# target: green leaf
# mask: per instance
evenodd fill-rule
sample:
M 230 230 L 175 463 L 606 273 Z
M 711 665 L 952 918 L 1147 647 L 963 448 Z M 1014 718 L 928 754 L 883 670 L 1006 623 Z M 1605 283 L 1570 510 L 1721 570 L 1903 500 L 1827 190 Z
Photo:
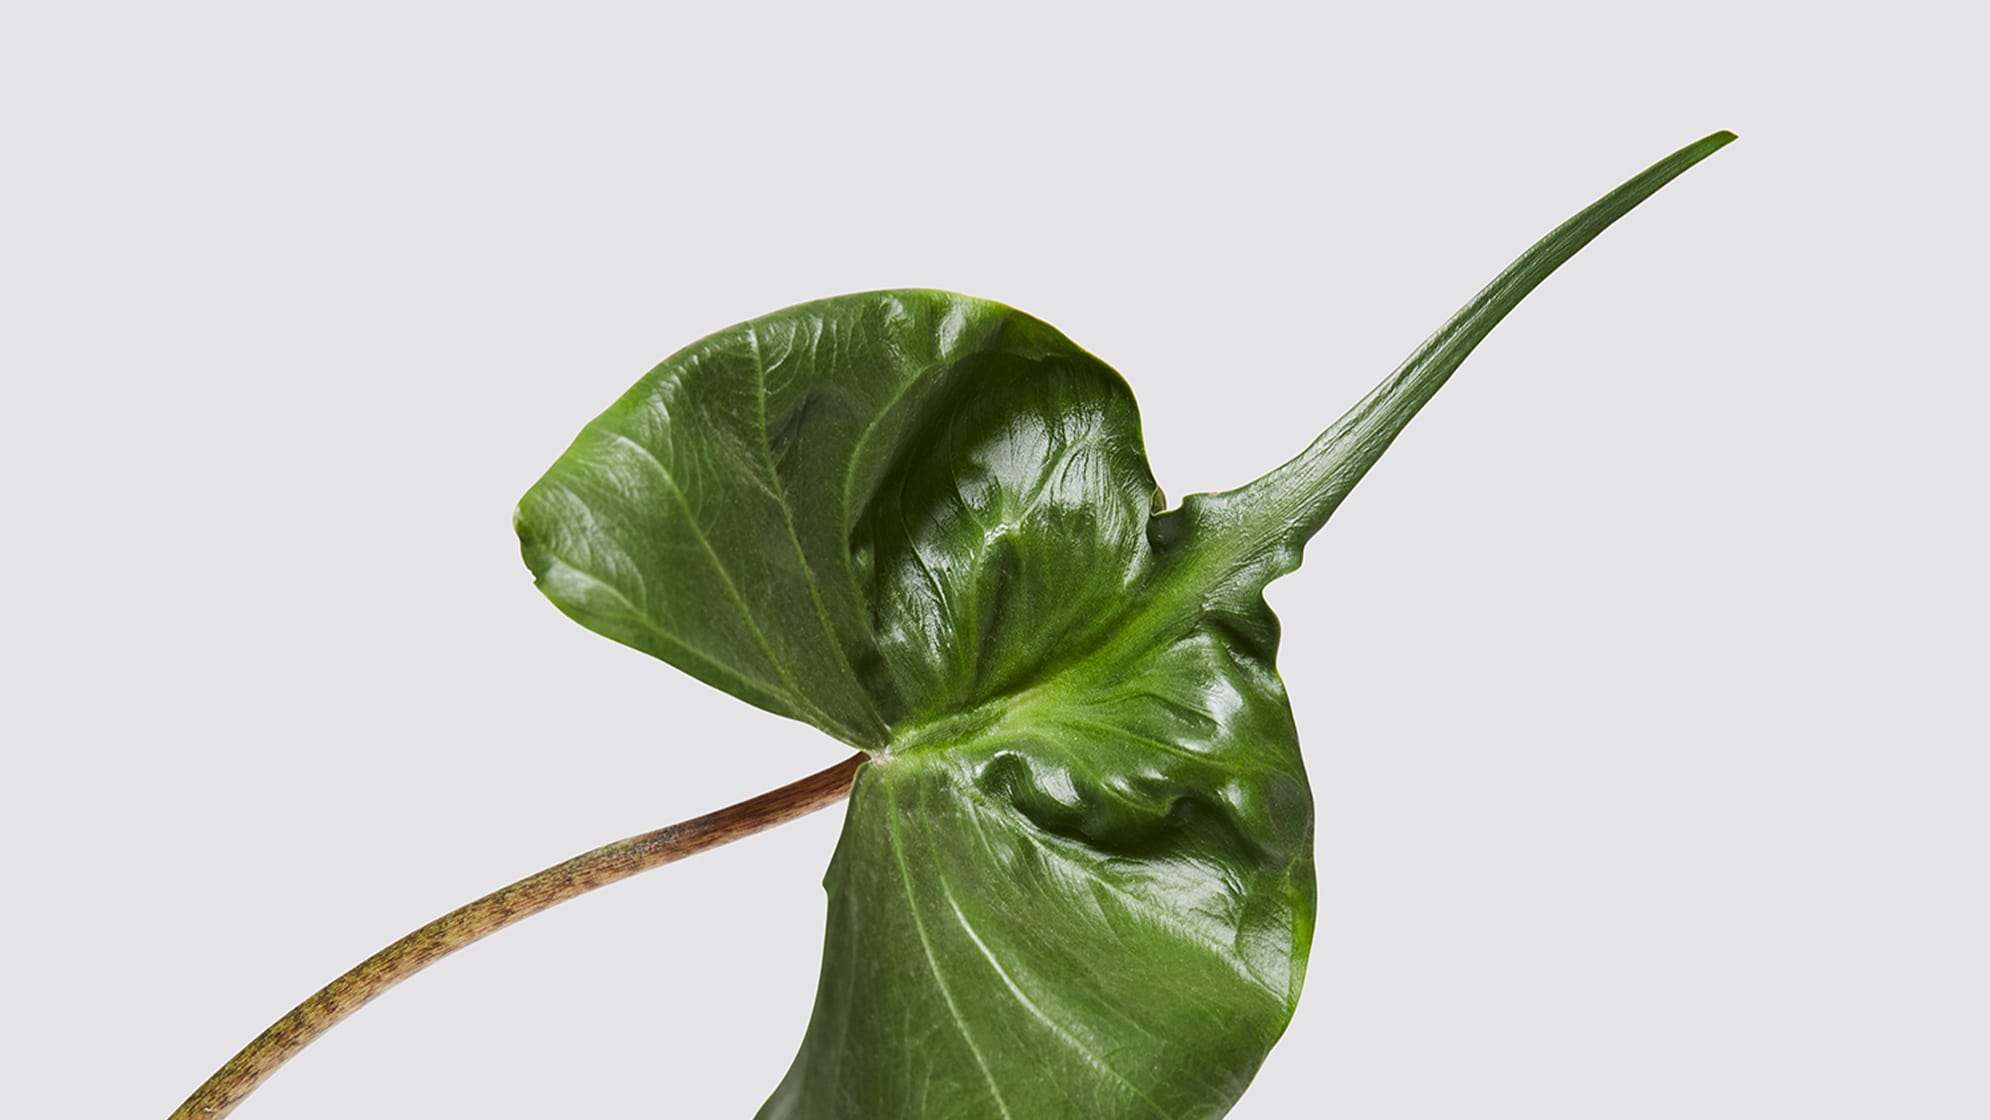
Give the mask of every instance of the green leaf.
M 1289 703 L 1274 665 L 1279 626 L 1262 597 L 1348 490 L 1496 320 L 1602 227 L 1732 136 L 1718 133 L 1645 173 L 1540 242 L 1306 452 L 1256 483 L 1161 512 L 1130 391 L 1116 373 L 1043 323 L 1000 305 L 931 290 L 871 293 L 802 305 L 718 333 L 669 358 L 591 425 L 519 505 L 524 557 L 549 597 L 573 618 L 768 710 L 809 722 L 867 752 L 828 878 L 830 919 L 814 1017 L 792 1069 L 760 1113 L 767 1120 L 1217 1117 L 1228 1111 L 1288 1022 L 1301 987 L 1313 924 L 1312 810 Z

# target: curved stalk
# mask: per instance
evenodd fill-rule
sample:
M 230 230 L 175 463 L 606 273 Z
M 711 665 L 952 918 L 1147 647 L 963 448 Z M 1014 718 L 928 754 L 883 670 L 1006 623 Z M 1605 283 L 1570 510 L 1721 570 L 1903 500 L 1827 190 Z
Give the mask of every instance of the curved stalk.
M 867 756 L 860 753 L 826 770 L 715 812 L 612 843 L 547 868 L 440 917 L 374 954 L 297 1006 L 240 1051 L 172 1113 L 169 1120 L 220 1120 L 293 1055 L 374 998 L 441 958 L 525 918 L 590 891 L 814 812 L 847 797 L 857 769 Z

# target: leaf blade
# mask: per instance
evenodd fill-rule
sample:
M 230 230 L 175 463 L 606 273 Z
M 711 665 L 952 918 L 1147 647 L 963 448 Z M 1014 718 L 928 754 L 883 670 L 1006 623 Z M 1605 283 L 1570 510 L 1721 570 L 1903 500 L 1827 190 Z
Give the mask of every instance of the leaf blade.
M 863 581 L 848 555 L 851 507 L 869 501 L 908 432 L 930 422 L 963 362 L 990 357 L 1098 364 L 1054 330 L 1001 304 L 942 292 L 903 290 L 817 300 L 717 332 L 664 360 L 593 422 L 520 501 L 514 520 L 527 566 L 557 607 L 587 627 L 672 664 L 759 707 L 801 720 L 861 749 L 881 750 L 899 702 L 885 673 Z
M 1262 593 L 1468 352 L 1539 280 L 1662 184 L 1733 138 L 1723 132 L 1676 153 L 1558 228 L 1517 261 L 1302 455 L 1253 484 L 1160 514 L 1132 397 L 1119 375 L 1046 325 L 1003 307 L 935 291 L 870 293 L 791 308 L 718 334 L 670 359 L 592 426 L 519 507 L 520 540 L 543 588 L 569 615 L 768 709 L 807 720 L 867 750 L 825 884 L 831 899 L 816 1009 L 792 1067 L 759 1113 L 763 1120 L 1219 1117 L 1228 1111 L 1290 1019 L 1303 981 L 1314 921 L 1313 810 L 1288 697 L 1275 667 L 1280 628 Z

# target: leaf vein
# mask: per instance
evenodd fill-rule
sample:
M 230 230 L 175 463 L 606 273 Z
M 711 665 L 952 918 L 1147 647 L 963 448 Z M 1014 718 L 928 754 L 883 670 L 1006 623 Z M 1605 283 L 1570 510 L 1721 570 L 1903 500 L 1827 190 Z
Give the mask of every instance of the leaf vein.
M 835 654 L 854 692 L 861 700 L 873 723 L 874 740 L 879 738 L 886 724 L 868 689 L 864 688 L 847 651 L 839 639 L 831 622 L 816 575 L 800 540 L 792 507 L 775 465 L 767 413 L 768 367 L 762 352 L 757 327 L 750 323 L 745 327 L 757 374 L 756 403 L 761 434 L 760 446 L 763 453 L 771 492 L 782 515 L 788 541 L 792 544 L 797 562 L 825 639 Z
M 799 705 L 804 703 L 802 698 L 782 691 L 773 684 L 747 675 L 729 664 L 687 642 L 662 626 L 645 610 L 637 605 L 608 581 L 548 549 L 544 553 L 553 563 L 599 588 L 622 604 L 643 628 L 685 654 L 743 685 L 750 691 L 775 700 L 786 700 Z
M 1205 950 L 1224 962 L 1242 979 L 1282 1001 L 1286 995 L 1254 974 L 1235 954 L 1235 947 L 1178 919 L 1170 910 L 1153 900 L 1107 878 L 1055 842 L 1032 823 L 1017 820 L 1019 814 L 968 785 L 957 785 L 965 802 L 985 815 L 993 815 L 1005 826 L 1015 829 L 1035 843 L 1041 850 L 1121 899 L 1172 934 Z
M 967 919 L 944 875 L 939 869 L 935 855 L 935 877 L 960 927 L 1019 1004 L 1089 1065 L 1118 1081 L 1165 1120 L 1172 1115 L 1150 1098 L 1133 1082 L 1103 1060 L 1080 1039 L 1038 1007 L 1012 978 Z
M 898 806 L 896 792 L 888 780 L 884 785 L 889 803 L 887 830 L 906 894 L 907 908 L 920 941 L 927 963 L 955 1025 L 987 1084 L 991 1095 L 1004 1120 L 1013 1120 L 997 1086 L 995 1078 L 961 1014 L 934 954 L 929 936 L 919 912 L 915 891 L 898 829 Z
M 837 739 L 855 744 L 859 740 L 806 696 L 774 650 L 693 512 L 687 496 L 668 471 L 660 471 L 659 476 L 683 513 L 686 526 L 716 574 L 727 599 L 737 612 L 768 664 L 779 677 L 801 713 L 811 722 Z M 569 487 L 567 492 L 584 507 L 591 509 L 585 497 Z

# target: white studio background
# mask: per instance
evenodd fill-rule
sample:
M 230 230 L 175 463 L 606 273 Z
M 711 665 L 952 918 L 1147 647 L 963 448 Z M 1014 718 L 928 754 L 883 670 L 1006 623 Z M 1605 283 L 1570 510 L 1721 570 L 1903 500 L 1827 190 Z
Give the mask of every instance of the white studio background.
M 1984 104 L 1979 28 L 1964 5 L 1686 4 L 1662 5 L 811 6 L 13 5 L 0 20 L 0 461 L 7 483 L 0 837 L 7 888 L 0 1080 L 19 1116 L 159 1117 L 290 1004 L 415 924 L 561 857 L 750 795 L 838 760 L 841 749 L 571 624 L 533 591 L 509 530 L 510 506 L 583 425 L 655 361 L 705 332 L 803 299 L 890 285 L 963 289 L 1037 313 L 1125 372 L 1141 398 L 1155 467 L 1170 495 L 1240 483 L 1300 448 L 1517 252 L 1579 207 L 1674 148 L 1721 127 L 1742 136 L 1598 240 L 1499 328 L 1272 593 L 1319 806 L 1320 924 L 1305 1001 L 1235 1118 L 1980 1117 L 1990 1113 L 1984 610 Z M 334 1030 L 240 1109 L 243 1120 L 349 1117 L 749 1117 L 790 1061 L 812 999 L 834 812 L 574 902 L 449 959 Z

